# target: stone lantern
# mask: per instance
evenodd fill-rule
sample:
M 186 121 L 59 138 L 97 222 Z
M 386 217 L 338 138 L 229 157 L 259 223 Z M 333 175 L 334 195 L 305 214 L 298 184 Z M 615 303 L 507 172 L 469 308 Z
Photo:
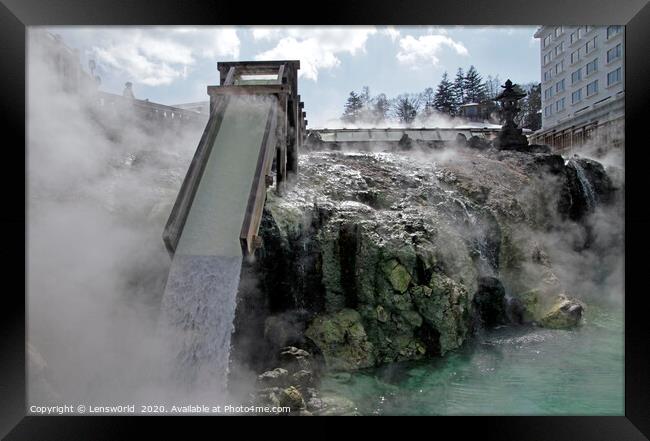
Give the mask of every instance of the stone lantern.
M 496 97 L 494 101 L 499 101 L 501 105 L 501 109 L 505 122 L 495 142 L 496 146 L 501 150 L 524 150 L 528 145 L 528 140 L 514 121 L 515 115 L 520 112 L 517 102 L 527 95 L 524 93 L 519 93 L 515 90 L 512 82 L 508 79 L 504 86 L 500 86 L 505 90 L 501 94 Z

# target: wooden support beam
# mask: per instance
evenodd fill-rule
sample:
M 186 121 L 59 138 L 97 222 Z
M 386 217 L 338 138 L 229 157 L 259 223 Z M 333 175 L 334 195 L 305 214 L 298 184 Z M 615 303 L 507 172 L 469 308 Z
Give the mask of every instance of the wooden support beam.
M 280 97 L 280 110 L 278 116 L 278 140 L 276 158 L 276 190 L 279 195 L 283 194 L 287 177 L 286 160 L 286 145 L 288 121 L 288 116 L 287 112 L 288 108 L 288 95 L 284 95 Z
M 218 95 L 231 94 L 235 95 L 256 94 L 262 94 L 266 95 L 271 94 L 288 94 L 290 91 L 289 87 L 282 85 L 243 85 L 229 86 L 225 85 L 223 86 L 208 86 L 208 93 L 211 95 Z
M 255 251 L 261 244 L 257 239 L 257 234 L 261 221 L 266 194 L 266 176 L 269 174 L 273 160 L 273 155 L 277 141 L 277 120 L 278 106 L 271 106 L 264 134 L 262 141 L 255 172 L 249 195 L 248 203 L 246 212 L 240 235 L 240 242 L 244 255 L 253 255 Z
M 223 85 L 228 86 L 232 85 L 234 81 L 235 72 L 235 68 L 233 67 L 232 66 L 229 70 Z

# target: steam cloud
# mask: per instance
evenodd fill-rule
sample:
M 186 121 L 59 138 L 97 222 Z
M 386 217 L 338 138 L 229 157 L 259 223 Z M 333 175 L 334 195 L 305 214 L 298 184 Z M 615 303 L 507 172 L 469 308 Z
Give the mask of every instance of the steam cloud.
M 170 403 L 211 403 L 224 397 L 204 396 L 169 382 L 171 358 L 157 326 L 161 298 L 170 262 L 161 237 L 163 227 L 202 132 L 203 124 L 155 127 L 142 121 L 130 107 L 120 108 L 100 107 L 88 95 L 65 92 L 53 70 L 51 57 L 39 43 L 34 30 L 28 36 L 28 263 L 27 319 L 28 361 L 28 403 L 38 405 L 74 402 L 100 405 Z

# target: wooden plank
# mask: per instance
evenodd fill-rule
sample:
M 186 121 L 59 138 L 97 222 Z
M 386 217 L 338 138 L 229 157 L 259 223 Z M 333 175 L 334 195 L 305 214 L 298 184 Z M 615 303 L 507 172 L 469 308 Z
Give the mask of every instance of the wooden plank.
M 208 91 L 210 95 L 217 95 L 232 94 L 236 95 L 253 94 L 288 94 L 290 91 L 288 87 L 283 85 L 250 85 L 240 84 L 242 85 L 230 86 L 208 86 Z
M 300 60 L 275 60 L 271 61 L 263 60 L 256 60 L 254 61 L 238 61 L 218 62 L 218 68 L 221 72 L 222 67 L 223 69 L 233 66 L 240 67 L 249 67 L 254 68 L 280 66 L 278 65 L 285 64 L 298 69 L 300 68 Z
M 270 110 L 254 176 L 249 195 L 247 208 L 240 234 L 240 242 L 244 255 L 253 255 L 255 248 L 255 239 L 261 220 L 266 192 L 266 175 L 273 157 L 271 153 L 274 149 L 277 139 L 275 135 L 277 122 L 277 105 L 273 105 Z
M 285 83 L 284 78 L 285 64 L 281 64 L 277 72 L 278 77 L 277 75 L 278 84 L 283 84 Z

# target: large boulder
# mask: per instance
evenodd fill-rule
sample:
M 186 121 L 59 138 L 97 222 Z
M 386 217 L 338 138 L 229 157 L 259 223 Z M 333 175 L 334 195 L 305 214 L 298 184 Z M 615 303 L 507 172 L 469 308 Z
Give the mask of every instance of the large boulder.
M 567 298 L 562 296 L 553 304 L 540 320 L 540 324 L 545 327 L 550 328 L 562 329 L 571 328 L 577 326 L 580 322 L 584 311 L 584 307 L 582 303 L 574 299 Z
M 334 370 L 352 370 L 374 366 L 373 344 L 369 342 L 358 311 L 350 309 L 345 309 L 335 313 L 316 317 L 305 332 L 306 337 L 310 339 L 321 350 L 328 368 Z
M 264 372 L 257 377 L 258 384 L 263 387 L 277 387 L 286 386 L 289 381 L 289 372 L 285 369 L 280 368 L 276 368 L 271 370 Z
M 295 386 L 290 386 L 282 390 L 279 395 L 279 402 L 280 406 L 289 408 L 293 411 L 301 410 L 306 408 L 306 404 L 303 397 L 301 393 Z

